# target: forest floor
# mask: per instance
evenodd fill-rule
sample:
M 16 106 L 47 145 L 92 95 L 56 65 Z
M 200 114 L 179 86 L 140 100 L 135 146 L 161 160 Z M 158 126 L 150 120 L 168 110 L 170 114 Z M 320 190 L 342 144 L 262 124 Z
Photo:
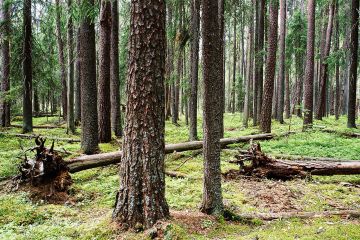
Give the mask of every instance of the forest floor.
M 119 178 L 116 166 L 105 167 L 83 171 L 72 175 L 74 182 L 70 191 L 71 200 L 64 204 L 58 205 L 31 201 L 28 193 L 23 191 L 9 192 L 4 185 L 7 178 L 16 174 L 17 166 L 24 151 L 34 145 L 34 139 L 21 139 L 0 134 L 0 239 L 148 239 L 148 233 L 120 232 L 111 220 Z M 198 211 L 201 201 L 203 160 L 201 154 L 194 157 L 191 152 L 169 154 L 166 158 L 166 170 L 179 172 L 186 175 L 186 178 L 166 178 L 166 197 L 171 210 L 171 219 L 166 221 L 165 239 L 360 239 L 360 221 L 356 219 L 346 219 L 339 217 L 304 219 L 293 218 L 270 221 L 257 220 L 250 223 L 230 222 L 203 215 Z M 306 180 L 278 181 L 250 178 L 241 178 L 223 181 L 223 196 L 226 207 L 236 213 L 255 213 L 278 212 L 341 210 L 347 209 L 360 210 L 360 175 L 347 176 L 315 177 Z M 294 117 L 283 125 L 273 122 L 273 132 L 277 134 L 295 130 L 297 133 L 267 141 L 261 141 L 263 152 L 273 155 L 280 154 L 334 158 L 354 160 L 360 159 L 360 138 L 348 138 L 341 134 L 327 133 L 322 131 L 323 126 L 341 133 L 351 131 L 346 128 L 346 118 L 341 118 L 338 122 L 332 117 L 317 122 L 314 130 L 305 133 L 301 132 L 302 122 L 300 118 Z M 258 128 L 242 129 L 240 115 L 225 114 L 225 137 L 232 137 L 258 133 Z M 188 130 L 183 120 L 178 128 L 167 121 L 166 125 L 166 143 L 186 142 L 188 138 Z M 249 144 L 236 144 L 222 151 L 221 158 L 222 172 L 239 168 L 230 162 L 237 153 L 237 149 L 246 149 Z M 80 134 L 68 136 L 64 127 L 54 129 L 35 129 L 34 133 L 46 136 L 80 139 Z M 80 144 L 57 141 L 55 149 L 64 149 L 73 153 L 69 158 L 79 155 Z M 114 140 L 111 144 L 100 144 L 101 152 L 110 152 L 120 149 L 121 141 Z M 34 125 L 55 125 L 59 118 L 34 118 Z M 21 128 L 0 129 L 0 132 L 21 133 Z M 15 120 L 12 124 L 21 124 L 21 118 Z M 360 133 L 358 129 L 350 132 Z M 199 122 L 199 133 L 201 126 Z

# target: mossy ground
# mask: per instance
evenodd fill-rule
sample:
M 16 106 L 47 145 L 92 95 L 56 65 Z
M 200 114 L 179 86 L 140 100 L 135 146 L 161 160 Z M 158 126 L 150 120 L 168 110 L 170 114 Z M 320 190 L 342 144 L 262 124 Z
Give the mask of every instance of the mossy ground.
M 42 202 L 35 203 L 30 201 L 27 192 L 7 192 L 3 189 L 0 190 L 0 239 L 146 239 L 146 233 L 119 232 L 110 219 L 118 186 L 118 172 L 116 166 L 83 171 L 72 175 L 74 183 L 71 189 L 72 202 L 62 205 L 53 205 Z M 166 197 L 173 214 L 165 235 L 165 239 L 360 239 L 360 222 L 355 219 L 342 219 L 338 217 L 302 220 L 298 219 L 281 220 L 251 224 L 229 222 L 200 215 L 198 209 L 202 194 L 202 174 L 203 160 L 201 155 L 192 157 L 191 152 L 186 152 L 179 158 L 178 154 L 171 154 L 166 156 L 166 169 L 188 175 L 185 179 L 166 178 Z M 260 181 L 245 180 L 223 181 L 224 204 L 231 210 L 238 213 L 264 212 L 286 210 L 319 211 L 342 209 L 360 209 L 360 203 L 360 181 L 360 175 L 350 176 L 316 177 L 310 180 L 298 180 L 283 182 L 266 180 Z M 360 139 L 350 139 L 337 134 L 324 133 L 320 130 L 302 133 L 302 122 L 300 118 L 294 117 L 283 125 L 273 122 L 273 132 L 279 134 L 290 130 L 298 132 L 288 136 L 262 142 L 263 151 L 270 154 L 282 154 L 350 159 L 360 159 Z M 0 134 L 0 179 L 10 177 L 16 173 L 19 160 L 24 150 L 34 145 L 34 139 L 20 139 Z M 225 137 L 241 136 L 260 132 L 257 128 L 242 129 L 240 115 L 225 114 Z M 182 120 L 179 127 L 166 122 L 166 143 L 184 142 L 188 140 L 188 129 Z M 233 159 L 237 148 L 246 148 L 248 144 L 241 144 L 222 151 L 222 172 L 237 167 L 227 162 Z M 338 121 L 331 117 L 314 123 L 341 132 L 346 132 L 346 119 L 342 118 Z M 50 136 L 80 138 L 79 133 L 68 136 L 65 129 L 35 129 L 35 133 Z M 56 142 L 56 149 L 65 149 L 74 153 L 71 157 L 80 154 L 80 143 L 71 144 L 63 142 Z M 119 150 L 119 144 L 115 141 L 109 144 L 100 144 L 101 151 L 106 152 Z M 58 118 L 34 118 L 34 125 L 58 123 Z M 21 129 L 0 129 L 0 131 L 21 132 Z M 16 119 L 13 124 L 21 124 L 21 119 Z M 178 212 L 188 217 L 178 217 Z M 201 119 L 198 126 L 201 133 Z

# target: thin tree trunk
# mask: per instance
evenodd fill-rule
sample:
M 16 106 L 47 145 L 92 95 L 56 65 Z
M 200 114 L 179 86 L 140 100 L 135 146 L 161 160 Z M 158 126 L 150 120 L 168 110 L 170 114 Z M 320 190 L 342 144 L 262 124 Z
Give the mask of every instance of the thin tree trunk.
M 124 227 L 141 229 L 152 227 L 158 220 L 169 217 L 169 209 L 165 199 L 164 133 L 165 129 L 164 117 L 165 113 L 164 92 L 165 58 L 166 41 L 165 32 L 165 24 L 166 12 L 164 0 L 153 0 L 147 1 L 131 0 L 131 15 L 129 49 L 130 47 L 127 93 L 128 99 L 127 103 L 125 133 L 123 155 L 120 167 L 120 186 L 116 201 L 116 206 L 112 217 Z M 147 68 L 143 68 L 146 64 Z
M 233 76 L 232 89 L 231 93 L 232 101 L 232 112 L 234 115 L 235 111 L 236 103 L 235 99 L 236 81 L 236 61 L 237 57 L 236 50 L 236 43 L 237 45 L 236 36 L 237 32 L 236 31 L 236 23 L 237 25 L 236 18 L 236 10 L 234 13 L 234 17 L 233 22 L 234 20 L 233 32 L 234 36 L 233 37 Z M 234 9 L 236 9 L 235 7 Z
M 221 72 L 221 67 L 223 63 L 223 59 L 219 57 L 221 53 L 222 38 L 219 35 L 219 23 L 218 18 L 219 6 L 217 1 L 207 0 L 202 0 L 202 9 L 203 13 L 202 20 L 203 56 L 203 69 L 204 91 L 204 121 L 203 125 L 204 131 L 204 145 L 203 149 L 204 155 L 204 174 L 203 195 L 201 207 L 201 211 L 208 214 L 221 215 L 224 208 L 222 200 L 221 180 L 220 157 L 220 151 L 221 125 L 223 109 L 222 96 L 223 91 L 219 91 L 223 86 L 223 76 Z
M 77 30 L 76 43 L 76 54 L 75 73 L 75 98 L 74 102 L 75 118 L 76 125 L 79 125 L 81 120 L 81 75 L 80 68 L 81 70 L 80 63 L 81 65 L 80 50 L 80 29 L 78 26 Z
M 313 88 L 314 74 L 314 62 L 315 28 L 315 0 L 308 0 L 307 10 L 308 16 L 307 15 L 308 20 L 307 41 L 307 49 L 306 64 L 305 73 L 304 96 L 304 122 L 303 120 L 304 129 L 312 125 L 313 121 L 313 96 L 314 98 L 313 92 L 314 86 Z
M 336 59 L 335 72 L 335 115 L 335 119 L 338 120 L 339 120 L 340 110 L 340 104 L 341 106 L 340 99 L 340 66 L 339 59 Z M 339 32 L 340 34 L 339 25 L 339 16 L 336 16 L 335 23 L 336 32 L 335 47 L 334 51 L 337 52 L 339 51 Z M 337 1 L 336 6 L 337 10 L 336 10 L 339 14 L 339 5 Z
M 220 137 L 222 138 L 224 135 L 224 117 L 223 113 L 225 112 L 225 66 L 224 62 L 225 56 L 225 40 L 224 42 L 225 36 L 225 0 L 218 0 L 218 15 L 217 13 L 218 19 L 218 24 L 219 36 L 221 43 L 218 48 L 220 48 L 218 57 L 221 59 L 221 63 L 220 74 L 222 78 L 222 84 L 220 89 L 222 89 L 222 93 L 220 97 L 221 102 L 222 104 L 221 109 L 222 107 L 222 112 L 220 116 L 220 122 L 219 120 L 220 128 Z
M 55 0 L 56 8 L 56 31 L 58 47 L 58 54 L 60 66 L 60 79 L 62 87 L 62 91 L 61 95 L 62 97 L 62 101 L 63 119 L 66 120 L 67 118 L 67 91 L 66 70 L 64 52 L 64 45 L 62 37 L 61 26 L 61 11 L 60 0 Z
M 94 23 L 91 16 L 85 16 L 80 23 L 80 55 L 81 61 L 80 65 L 81 79 L 81 119 L 82 117 L 81 126 L 81 147 L 85 154 L 92 154 L 98 150 L 98 126 L 97 103 L 97 95 L 96 72 L 96 58 L 95 35 Z M 90 6 L 94 6 L 94 0 L 86 0 Z
M 348 119 L 347 124 L 348 128 L 356 128 L 355 117 L 356 119 L 356 103 L 357 77 L 358 55 L 358 47 L 359 15 L 359 0 L 352 0 L 351 11 L 351 33 L 350 50 L 351 58 L 349 76 L 349 89 L 348 112 Z
M 197 129 L 197 105 L 198 83 L 198 75 L 199 53 L 199 37 L 200 15 L 200 0 L 192 0 L 191 3 L 191 48 L 190 52 L 191 56 L 190 85 L 191 89 L 190 88 L 189 111 L 190 124 L 189 131 L 189 137 L 190 141 L 198 140 Z
M 119 21 L 118 4 L 118 0 L 111 0 L 111 33 L 110 64 L 110 75 L 111 109 L 111 123 L 112 129 L 117 137 L 121 137 L 122 135 L 121 108 L 120 105 L 121 101 L 120 94 L 120 90 L 119 67 Z
M 280 31 L 279 48 L 280 54 L 278 82 L 278 105 L 277 112 L 276 117 L 277 115 L 277 119 L 282 125 L 284 122 L 283 116 L 284 110 L 284 98 L 285 76 L 285 47 L 286 25 L 286 0 L 280 0 Z
M 264 86 L 264 91 L 262 109 L 262 113 L 260 121 L 260 127 L 262 131 L 267 133 L 271 131 L 271 118 L 272 102 L 274 87 L 274 82 L 276 63 L 277 38 L 278 18 L 278 4 L 277 0 L 270 0 L 269 5 L 269 16 L 268 39 L 268 51 L 266 63 L 266 76 Z
M 32 53 L 31 55 L 32 49 L 32 35 L 31 4 L 31 0 L 24 0 L 23 13 L 23 40 L 24 38 L 23 47 L 23 77 L 24 81 L 23 104 L 23 133 L 32 132 L 33 128 L 32 115 Z
M 74 108 L 74 64 L 73 59 L 74 61 L 73 52 L 73 22 L 71 14 L 69 15 L 68 24 L 68 34 L 67 32 L 68 40 L 68 86 L 67 101 L 68 99 L 67 108 L 68 106 L 67 113 L 67 122 L 69 130 L 73 133 L 75 132 Z M 68 11 L 71 12 L 72 6 L 72 0 L 68 0 Z
M 265 0 L 260 0 L 259 5 L 259 24 L 258 43 L 259 51 L 258 60 L 256 61 L 259 65 L 258 66 L 258 70 L 256 79 L 257 87 L 257 97 L 256 104 L 257 102 L 256 113 L 256 125 L 260 124 L 260 120 L 262 111 L 263 93 L 263 73 L 264 57 L 262 53 L 264 46 L 265 30 L 264 32 L 265 26 L 265 14 L 266 16 Z

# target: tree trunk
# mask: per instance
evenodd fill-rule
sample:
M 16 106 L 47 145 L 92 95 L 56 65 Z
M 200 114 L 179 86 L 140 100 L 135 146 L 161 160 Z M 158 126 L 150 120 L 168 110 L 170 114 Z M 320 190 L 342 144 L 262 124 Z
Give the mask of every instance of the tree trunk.
M 341 96 L 340 87 L 340 66 L 339 59 L 336 59 L 335 72 L 335 108 L 334 106 L 335 114 L 335 119 L 338 120 L 339 120 L 340 112 L 340 108 L 341 104 L 340 99 L 341 99 L 340 94 Z M 337 52 L 339 51 L 339 44 L 340 38 L 339 33 L 340 35 L 339 24 L 339 16 L 337 16 L 335 20 L 336 36 L 335 43 L 335 47 L 334 51 Z M 339 6 L 338 2 L 336 3 L 337 13 L 339 13 Z
M 291 117 L 290 97 L 290 70 L 289 68 L 285 70 L 285 107 L 285 118 L 288 119 Z
M 111 141 L 111 111 L 110 88 L 110 58 L 111 36 L 111 2 L 107 0 L 102 0 L 101 3 L 100 17 L 99 40 L 99 70 L 98 93 L 98 115 L 99 137 L 99 142 L 106 143 Z
M 313 92 L 314 70 L 314 55 L 315 33 L 315 0 L 308 0 L 307 10 L 308 16 L 307 15 L 308 20 L 307 41 L 307 50 L 306 63 L 305 74 L 304 95 L 304 122 L 303 120 L 304 129 L 312 125 L 313 121 Z
M 268 39 L 268 51 L 266 63 L 266 76 L 264 85 L 264 89 L 262 109 L 262 113 L 260 121 L 260 127 L 263 132 L 271 132 L 271 118 L 272 102 L 274 87 L 274 82 L 276 62 L 277 39 L 278 17 L 278 4 L 277 0 L 270 0 L 269 5 L 269 16 Z
M 222 89 L 221 95 L 220 97 L 222 106 L 221 107 L 222 112 L 219 117 L 220 117 L 220 122 L 219 120 L 220 128 L 220 137 L 221 139 L 224 135 L 224 117 L 223 113 L 225 112 L 225 66 L 224 62 L 225 58 L 225 40 L 224 42 L 225 36 L 225 0 L 218 0 L 218 12 L 217 16 L 218 18 L 218 23 L 219 37 L 221 42 L 219 46 L 219 53 L 218 57 L 221 59 L 221 63 L 220 74 L 222 78 L 222 84 L 220 89 Z
M 325 117 L 326 109 L 326 93 L 328 77 L 328 64 L 326 61 L 327 57 L 329 56 L 331 44 L 332 31 L 333 27 L 333 22 L 335 6 L 334 0 L 330 3 L 329 10 L 329 16 L 327 28 L 326 33 L 326 39 L 324 49 L 322 56 L 321 70 L 320 87 L 320 92 L 319 96 L 317 109 L 316 114 L 316 119 L 321 120 L 324 115 Z
M 77 30 L 76 43 L 76 54 L 75 73 L 75 98 L 74 103 L 75 119 L 76 125 L 79 125 L 81 120 L 81 74 L 80 69 L 81 71 L 80 63 L 81 65 L 80 51 L 81 47 L 80 46 L 80 29 L 78 26 Z
M 236 103 L 235 97 L 236 91 L 235 93 L 236 87 L 236 61 L 237 57 L 236 50 L 236 33 L 237 35 L 236 28 L 236 23 L 237 25 L 236 18 L 236 10 L 234 13 L 233 25 L 234 23 L 233 30 L 233 35 L 234 33 L 233 40 L 233 76 L 232 89 L 231 93 L 232 101 L 232 111 L 233 115 L 235 113 Z M 237 9 L 235 8 L 234 8 L 235 10 Z
M 348 113 L 348 117 L 347 126 L 350 128 L 356 128 L 355 117 L 356 119 L 356 101 L 357 79 L 358 53 L 358 41 L 359 19 L 359 0 L 352 0 L 351 15 L 351 33 L 350 50 L 351 58 L 349 76 L 349 86 Z
M 280 0 L 280 35 L 279 44 L 280 58 L 279 65 L 278 86 L 278 105 L 277 112 L 276 117 L 277 115 L 277 119 L 282 125 L 284 122 L 283 116 L 284 110 L 284 97 L 285 75 L 285 47 L 286 25 L 286 1 L 284 0 Z
M 24 38 L 23 47 L 23 77 L 24 81 L 23 98 L 23 133 L 32 132 L 33 128 L 32 115 L 32 53 L 31 55 L 32 49 L 32 26 L 31 13 L 31 0 L 24 0 L 23 13 L 23 40 Z
M 71 132 L 71 133 L 75 133 L 75 129 L 74 110 L 74 64 L 73 59 L 74 61 L 73 50 L 73 22 L 71 14 L 70 13 L 68 20 L 68 34 L 67 32 L 68 40 L 68 86 L 67 101 L 68 99 L 67 108 L 68 106 L 67 113 L 67 121 L 68 127 Z M 68 0 L 68 11 L 71 12 L 72 6 L 72 0 Z
M 3 26 L 1 34 L 2 45 L 1 50 L 2 59 L 1 66 L 2 79 L 1 86 L 1 93 L 5 95 L 1 96 L 5 99 L 2 100 L 0 100 L 0 126 L 5 127 L 10 126 L 10 101 L 6 99 L 7 94 L 10 89 L 10 43 L 9 39 L 10 35 L 10 26 L 11 22 L 10 15 L 10 4 L 4 0 L 0 0 L 1 13 L 1 21 L 3 22 Z
M 219 31 L 219 23 L 218 18 L 219 6 L 217 1 L 206 0 L 202 0 L 203 13 L 202 20 L 203 54 L 203 69 L 204 91 L 204 118 L 203 122 L 204 142 L 203 150 L 204 156 L 204 173 L 203 196 L 201 207 L 201 211 L 208 214 L 222 214 L 223 208 L 221 185 L 220 152 L 221 125 L 223 110 L 222 96 L 223 78 L 221 71 L 223 60 L 221 57 L 221 47 L 222 43 Z
M 190 82 L 191 86 L 189 104 L 189 114 L 190 122 L 189 133 L 189 137 L 190 141 L 198 140 L 197 129 L 197 105 L 198 83 L 198 75 L 199 53 L 199 37 L 200 15 L 200 0 L 192 0 L 191 3 L 191 48 L 190 52 L 191 56 L 191 61 Z
M 165 111 L 164 94 L 165 54 L 166 45 L 165 28 L 165 20 L 166 16 L 165 1 L 161 0 L 153 0 L 147 1 L 131 0 L 131 15 L 129 49 L 130 47 L 127 93 L 128 100 L 127 105 L 123 159 L 120 168 L 120 185 L 113 217 L 116 221 L 125 227 L 135 228 L 151 228 L 158 220 L 169 217 L 169 209 L 165 199 L 164 152 Z
M 117 137 L 122 137 L 123 133 L 122 132 L 121 107 L 120 106 L 121 101 L 120 94 L 120 90 L 119 67 L 119 21 L 118 4 L 118 0 L 111 0 L 111 33 L 110 64 L 110 75 L 111 109 L 111 123 L 112 129 Z
M 55 0 L 56 8 L 56 31 L 58 47 L 58 54 L 60 66 L 60 79 L 62 87 L 62 93 L 61 91 L 62 101 L 63 119 L 66 120 L 67 118 L 67 91 L 66 74 L 66 70 L 64 52 L 64 45 L 62 37 L 61 26 L 61 11 L 60 0 Z
M 85 154 L 92 154 L 98 150 L 98 126 L 97 103 L 97 95 L 96 72 L 96 57 L 95 36 L 95 32 L 93 20 L 91 16 L 87 16 L 82 19 L 80 26 L 80 57 L 81 61 L 80 65 L 81 79 L 81 119 L 82 117 L 81 126 L 81 147 Z M 94 0 L 86 0 L 90 6 L 94 6 Z

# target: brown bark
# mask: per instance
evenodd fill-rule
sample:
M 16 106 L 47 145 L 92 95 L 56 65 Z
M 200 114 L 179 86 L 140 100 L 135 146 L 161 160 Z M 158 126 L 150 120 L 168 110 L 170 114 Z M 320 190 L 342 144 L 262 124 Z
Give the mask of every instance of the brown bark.
M 75 128 L 74 107 L 74 62 L 73 49 L 74 45 L 73 38 L 73 20 L 71 14 L 68 18 L 68 30 L 67 34 L 68 40 L 68 81 L 67 86 L 68 84 L 67 101 L 68 99 L 67 106 L 67 123 L 68 127 L 71 132 L 71 133 L 75 133 Z M 67 2 L 68 6 L 68 11 L 71 12 L 72 6 L 72 0 L 68 0 Z
M 75 73 L 75 91 L 74 108 L 75 114 L 74 118 L 75 118 L 76 125 L 80 124 L 81 118 L 81 74 L 80 69 L 81 69 L 80 65 L 81 61 L 80 54 L 80 29 L 78 26 L 77 30 L 76 43 L 76 54 Z
M 279 64 L 278 85 L 278 97 L 277 102 L 278 100 L 278 106 L 276 110 L 277 112 L 276 117 L 278 121 L 282 124 L 284 123 L 283 115 L 284 111 L 284 101 L 285 73 L 285 47 L 286 25 L 286 1 L 284 0 L 280 0 L 280 31 L 279 48 L 280 54 Z
M 223 59 L 219 57 L 221 54 L 221 47 L 222 43 L 219 31 L 219 23 L 218 19 L 219 5 L 217 1 L 206 0 L 202 0 L 202 8 L 203 12 L 202 21 L 203 52 L 203 69 L 204 91 L 204 120 L 203 124 L 204 140 L 203 152 L 204 154 L 204 174 L 203 195 L 201 207 L 201 211 L 208 214 L 222 214 L 223 208 L 221 185 L 220 154 L 220 144 L 223 108 L 222 98 L 223 80 L 223 76 L 221 70 L 223 63 Z
M 117 137 L 121 137 L 123 135 L 122 130 L 121 110 L 120 105 L 121 101 L 120 92 L 119 65 L 119 21 L 118 4 L 118 0 L 111 0 L 111 40 L 110 59 L 111 63 L 110 64 L 110 75 L 111 109 L 111 123 L 112 129 Z
M 286 71 L 285 69 L 285 103 L 284 101 L 285 105 L 284 107 L 285 109 L 285 118 L 288 119 L 291 117 L 290 97 L 290 73 L 288 68 Z
M 85 16 L 80 23 L 80 55 L 81 61 L 80 65 L 81 79 L 81 119 L 82 117 L 81 126 L 81 149 L 87 154 L 92 154 L 98 150 L 98 126 L 97 103 L 96 67 L 96 55 L 94 22 L 91 16 Z M 94 0 L 86 0 L 89 5 L 94 6 Z
M 307 42 L 307 50 L 306 65 L 305 72 L 304 95 L 304 119 L 303 124 L 305 129 L 310 125 L 312 125 L 313 121 L 313 91 L 314 69 L 314 61 L 315 27 L 315 0 L 309 0 L 307 7 L 308 19 Z
M 110 88 L 110 58 L 111 36 L 111 2 L 108 0 L 102 0 L 101 3 L 100 17 L 99 42 L 99 70 L 98 93 L 98 110 L 99 142 L 106 143 L 111 141 L 111 111 Z
M 351 58 L 349 76 L 349 86 L 348 90 L 349 94 L 348 103 L 348 117 L 347 126 L 350 128 L 356 128 L 356 122 L 355 124 L 356 114 L 356 103 L 357 77 L 358 55 L 358 42 L 359 20 L 359 0 L 352 0 L 351 13 L 351 33 L 350 50 Z
M 128 99 L 127 104 L 123 159 L 120 168 L 120 187 L 113 216 L 116 221 L 125 227 L 135 228 L 150 228 L 157 220 L 169 217 L 169 209 L 165 199 L 164 154 L 165 107 L 164 96 L 165 52 L 166 47 L 165 26 L 166 9 L 164 0 L 153 0 L 147 1 L 131 0 L 131 14 L 129 48 L 130 48 L 127 92 Z
M 32 35 L 31 4 L 31 0 L 24 0 L 23 15 L 24 20 L 23 21 L 23 40 L 24 38 L 23 47 L 23 77 L 24 81 L 23 96 L 23 133 L 32 132 L 33 128 L 32 117 L 32 58 L 31 54 L 32 50 Z
M 67 118 L 67 91 L 66 74 L 66 70 L 64 52 L 64 45 L 62 37 L 61 26 L 61 11 L 60 0 L 55 0 L 56 10 L 56 30 L 58 49 L 58 54 L 60 66 L 60 79 L 62 87 L 61 97 L 62 101 L 63 119 L 66 120 Z
M 334 0 L 330 3 L 329 10 L 329 15 L 327 28 L 326 33 L 326 39 L 324 48 L 321 61 L 320 84 L 319 83 L 320 89 L 320 91 L 318 99 L 318 103 L 316 111 L 316 119 L 321 120 L 324 115 L 325 117 L 326 109 L 326 93 L 328 77 L 328 64 L 326 61 L 327 57 L 329 56 L 331 44 L 331 40 L 333 27 L 333 21 L 335 9 L 335 4 Z
M 335 114 L 335 119 L 338 120 L 339 120 L 341 105 L 340 98 L 341 100 L 340 81 L 340 64 L 339 59 L 336 59 L 335 72 L 335 104 L 334 108 Z M 335 43 L 335 47 L 334 51 L 337 52 L 339 51 L 340 32 L 339 27 L 339 16 L 337 16 L 335 20 L 336 36 Z M 339 5 L 337 1 L 336 6 L 337 12 L 339 12 Z
M 2 74 L 1 91 L 3 99 L 0 99 L 0 126 L 5 127 L 10 126 L 10 101 L 5 99 L 10 88 L 10 43 L 9 39 L 10 35 L 10 26 L 11 22 L 10 15 L 10 4 L 4 0 L 0 0 L 1 14 L 1 20 L 3 23 L 1 34 L 1 54 L 2 59 L 1 66 Z
M 199 53 L 199 38 L 200 16 L 200 0 L 192 0 L 191 3 L 191 48 L 190 52 L 191 56 L 190 77 L 191 84 L 189 104 L 189 117 L 190 121 L 189 132 L 189 137 L 190 141 L 198 140 L 197 129 L 197 111 L 198 79 L 198 75 Z
M 235 113 L 236 103 L 236 68 L 237 52 L 236 46 L 237 42 L 236 35 L 237 34 L 236 29 L 237 22 L 236 19 L 236 8 L 233 9 L 235 9 L 234 13 L 233 26 L 233 65 L 233 74 L 232 79 L 233 77 L 232 86 L 231 96 L 232 100 L 232 108 L 231 110 L 233 114 Z
M 268 38 L 268 51 L 266 63 L 266 76 L 264 85 L 264 89 L 262 109 L 262 113 L 260 121 L 260 127 L 263 132 L 271 132 L 271 120 L 272 102 L 274 87 L 274 82 L 276 62 L 277 39 L 278 17 L 278 4 L 277 0 L 270 0 L 269 5 L 269 9 L 270 13 L 269 17 Z
M 221 87 L 222 91 L 220 97 L 222 106 L 220 107 L 222 112 L 220 116 L 220 122 L 219 120 L 220 128 L 220 137 L 221 139 L 224 135 L 224 118 L 223 114 L 225 111 L 225 66 L 224 62 L 225 58 L 225 9 L 225 0 L 218 0 L 218 13 L 217 15 L 218 19 L 218 23 L 219 37 L 221 42 L 219 46 L 219 51 L 218 56 L 221 60 L 221 68 L 219 69 L 220 73 L 219 74 L 222 78 Z

